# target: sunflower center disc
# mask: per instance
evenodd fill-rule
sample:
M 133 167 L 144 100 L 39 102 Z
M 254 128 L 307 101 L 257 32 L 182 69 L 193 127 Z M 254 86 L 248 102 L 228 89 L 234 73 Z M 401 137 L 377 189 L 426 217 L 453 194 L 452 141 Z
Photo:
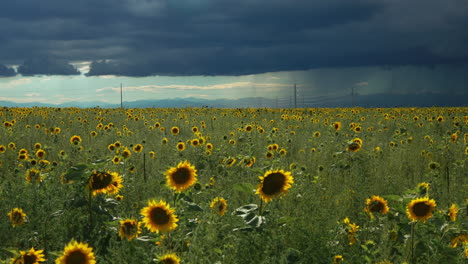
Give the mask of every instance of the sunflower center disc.
M 425 203 L 419 202 L 421 203 L 416 203 L 413 208 L 413 211 L 416 216 L 421 217 L 427 216 L 427 215 L 429 212 L 431 207 Z
M 379 212 L 383 211 L 383 204 L 379 202 L 375 201 L 371 204 L 370 209 L 370 211 L 373 212 Z
M 93 174 L 92 177 L 92 189 L 97 190 L 105 188 L 111 184 L 112 182 L 112 176 L 109 174 L 104 174 L 98 173 L 100 174 Z
M 267 195 L 273 195 L 279 193 L 283 189 L 285 182 L 285 177 L 286 176 L 281 173 L 273 173 L 268 175 L 268 176 L 264 178 L 263 183 L 262 191 Z
M 24 263 L 25 264 L 32 264 L 36 263 L 36 261 L 37 257 L 34 255 L 24 255 L 23 259 Z
M 158 225 L 164 225 L 168 223 L 170 219 L 169 216 L 166 211 L 162 208 L 157 207 L 152 210 L 150 216 L 152 222 Z
M 184 184 L 188 182 L 190 177 L 190 171 L 186 168 L 179 168 L 173 173 L 172 177 L 173 181 L 177 184 Z
M 83 252 L 79 251 L 74 251 L 70 253 L 65 260 L 65 263 L 68 264 L 88 264 L 86 256 Z

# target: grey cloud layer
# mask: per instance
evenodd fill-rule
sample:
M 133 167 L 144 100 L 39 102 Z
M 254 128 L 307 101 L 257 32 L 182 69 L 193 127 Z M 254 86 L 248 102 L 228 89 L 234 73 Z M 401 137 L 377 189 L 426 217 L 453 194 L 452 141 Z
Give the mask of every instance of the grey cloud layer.
M 110 74 L 132 76 L 165 75 L 238 75 L 277 71 L 300 70 L 327 67 L 344 67 L 386 65 L 400 65 L 463 64 L 468 62 L 468 15 L 468 2 L 461 0 L 438 1 L 366 0 L 321 0 L 317 1 L 303 0 L 216 0 L 195 1 L 189 0 L 172 1 L 166 0 L 126 0 L 76 1 L 52 0 L 46 1 L 19 0 L 3 2 L 0 17 L 0 63 L 29 65 L 29 74 L 47 74 L 47 69 L 41 69 L 40 65 L 24 62 L 39 57 L 57 58 L 60 63 L 49 60 L 49 64 L 66 66 L 65 72 L 61 73 L 51 66 L 50 74 L 77 74 L 63 61 L 94 61 L 88 75 L 99 75 Z

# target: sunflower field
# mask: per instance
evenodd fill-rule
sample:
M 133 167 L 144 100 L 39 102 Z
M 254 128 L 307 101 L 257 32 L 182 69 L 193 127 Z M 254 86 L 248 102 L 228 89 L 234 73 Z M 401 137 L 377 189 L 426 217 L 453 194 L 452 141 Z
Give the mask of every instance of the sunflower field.
M 269 109 L 265 108 L 223 109 L 199 108 L 164 109 L 36 108 L 0 108 L 0 263 L 28 264 L 51 263 L 63 264 L 146 263 L 393 263 L 468 263 L 468 108 L 337 108 Z

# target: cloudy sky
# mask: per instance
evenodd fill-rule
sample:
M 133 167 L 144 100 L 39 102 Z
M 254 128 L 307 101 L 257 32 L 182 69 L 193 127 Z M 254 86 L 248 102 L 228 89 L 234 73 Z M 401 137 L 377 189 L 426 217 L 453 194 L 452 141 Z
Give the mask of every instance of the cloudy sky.
M 259 96 L 290 101 L 293 84 L 297 84 L 299 97 L 307 99 L 323 96 L 343 96 L 351 93 L 351 88 L 361 95 L 383 93 L 406 94 L 450 94 L 454 96 L 468 95 L 468 20 L 468 0 L 267 0 L 79 0 L 17 0 L 2 2 L 0 12 L 0 101 L 57 103 L 89 101 L 120 103 L 120 83 L 124 84 L 124 100 L 154 99 L 192 97 L 211 99 Z

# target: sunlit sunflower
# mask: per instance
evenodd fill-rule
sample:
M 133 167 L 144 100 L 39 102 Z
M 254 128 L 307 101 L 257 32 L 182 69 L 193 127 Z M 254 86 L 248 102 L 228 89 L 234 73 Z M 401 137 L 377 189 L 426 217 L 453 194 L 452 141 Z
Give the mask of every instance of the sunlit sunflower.
M 196 183 L 197 179 L 197 171 L 194 166 L 187 161 L 183 161 L 178 163 L 177 167 L 171 167 L 165 172 L 167 185 L 172 189 L 177 192 L 181 192 L 187 189 L 191 186 Z
M 8 214 L 9 217 L 13 227 L 19 226 L 23 224 L 24 223 L 26 219 L 26 215 L 21 208 L 13 208 Z
M 107 147 L 108 150 L 112 152 L 115 151 L 116 148 L 114 144 L 109 144 Z
M 436 205 L 436 203 L 433 199 L 429 199 L 429 197 L 425 197 L 421 198 L 418 198 L 411 201 L 407 206 L 406 212 L 410 220 L 415 221 L 422 221 L 424 224 L 427 219 L 432 218 L 432 214 L 435 209 Z
M 226 200 L 223 198 L 217 197 L 213 199 L 210 204 L 210 208 L 211 208 L 217 213 L 222 216 L 225 214 L 227 207 L 227 200 Z
M 448 210 L 447 215 L 449 216 L 450 220 L 450 221 L 455 222 L 458 214 L 458 209 L 459 209 L 457 205 L 456 204 L 452 204 Z
M 96 264 L 96 260 L 95 256 L 93 252 L 93 248 L 88 246 L 88 244 L 75 241 L 71 241 L 65 248 L 62 256 L 55 260 L 55 264 Z
M 234 145 L 236 145 L 236 141 L 234 139 L 230 139 L 232 140 L 229 140 L 229 144 Z
M 97 195 L 101 193 L 106 194 L 117 194 L 122 187 L 123 178 L 116 172 L 108 172 L 94 171 L 89 178 L 87 187 L 91 191 L 93 196 Z
M 261 182 L 257 187 L 256 194 L 259 194 L 262 200 L 268 203 L 274 198 L 280 195 L 280 194 L 285 195 L 288 191 L 289 188 L 291 188 L 291 184 L 294 183 L 293 177 L 290 172 L 287 172 L 283 170 L 279 170 L 271 171 L 271 170 L 266 172 L 263 176 L 258 176 Z
M 333 125 L 333 127 L 335 131 L 339 131 L 340 130 L 342 126 L 341 122 L 334 122 Z
M 36 250 L 32 248 L 28 251 L 19 251 L 20 255 L 18 257 L 14 258 L 11 259 L 11 263 L 14 264 L 39 264 L 40 262 L 44 262 L 46 261 L 45 256 L 43 253 L 44 250 Z
M 194 139 L 192 140 L 191 141 L 191 145 L 194 147 L 196 147 L 200 145 L 199 142 L 199 140 L 198 139 Z
M 133 147 L 133 151 L 136 153 L 137 153 L 141 152 L 143 150 L 143 146 L 141 144 L 137 144 Z
M 40 143 L 35 143 L 34 145 L 34 149 L 38 150 L 42 148 L 42 144 Z
M 38 169 L 31 168 L 33 169 L 28 169 L 26 172 L 26 180 L 29 182 L 41 182 L 43 178 L 42 177 L 40 171 L 36 170 Z
M 6 151 L 6 147 L 4 145 L 0 145 L 0 153 L 4 153 Z
M 171 254 L 166 254 L 158 258 L 159 263 L 164 264 L 180 264 L 181 259 L 175 254 L 173 253 L 169 253 Z
M 383 215 L 387 214 L 389 210 L 388 203 L 385 199 L 379 196 L 374 196 L 366 199 L 366 208 L 363 210 L 368 213 L 371 218 L 374 218 L 374 213 L 380 213 Z
M 176 146 L 176 149 L 179 151 L 184 151 L 186 149 L 185 144 L 184 142 L 178 142 Z
M 141 226 L 140 228 L 141 223 L 136 220 L 126 219 L 127 220 L 122 220 L 120 221 L 119 232 L 119 236 L 123 239 L 131 240 L 134 238 L 138 237 L 138 236 L 141 232 Z
M 141 211 L 141 215 L 143 215 L 143 222 L 145 226 L 149 231 L 158 233 L 161 232 L 165 232 L 173 230 L 179 225 L 177 225 L 178 219 L 176 214 L 175 216 L 175 210 L 171 209 L 167 203 L 163 201 L 156 202 L 155 200 L 148 201 L 148 206 L 143 208 Z
M 120 157 L 118 156 L 114 156 L 114 158 L 112 160 L 113 164 L 119 164 L 120 162 Z
M 180 129 L 179 128 L 175 126 L 176 127 L 172 127 L 171 129 L 171 133 L 174 135 L 178 135 L 180 133 Z
M 213 144 L 212 143 L 208 143 L 207 142 L 206 147 L 208 150 L 212 150 L 213 148 Z
M 252 132 L 253 128 L 252 125 L 248 125 L 246 126 L 245 126 L 244 130 L 247 132 Z
M 70 139 L 70 143 L 74 145 L 79 145 L 82 141 L 81 137 L 76 135 L 72 136 Z

